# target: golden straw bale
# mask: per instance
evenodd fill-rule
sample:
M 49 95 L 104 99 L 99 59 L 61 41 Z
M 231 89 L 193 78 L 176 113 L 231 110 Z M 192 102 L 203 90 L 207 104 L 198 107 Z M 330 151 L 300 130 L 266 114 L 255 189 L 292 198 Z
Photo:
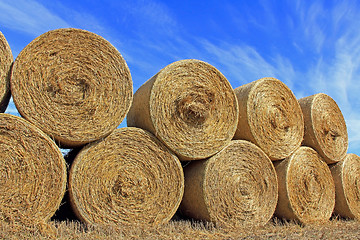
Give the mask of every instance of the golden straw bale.
M 304 132 L 304 126 L 302 113 L 298 101 L 290 89 L 283 83 L 279 80 L 274 78 L 263 78 L 256 81 L 246 84 L 235 89 L 235 93 L 238 99 L 239 107 L 239 119 L 237 128 L 234 139 L 244 139 L 252 142 L 259 146 L 272 160 L 278 160 L 286 158 L 293 153 L 296 149 L 300 147 Z
M 15 105 L 22 116 L 39 127 L 46 133 L 52 137 L 64 147 L 76 147 L 104 137 L 117 128 L 126 115 L 131 104 L 132 98 L 132 82 L 130 72 L 124 59 L 114 46 L 100 36 L 84 30 L 67 28 L 54 30 L 43 34 L 35 39 L 23 49 L 15 60 L 10 83 Z
M 0 183 L 0 220 L 11 222 L 32 223 L 48 221 L 59 207 L 65 192 L 67 179 L 65 161 L 60 150 L 52 140 L 38 128 L 24 119 L 12 115 L 0 113 L 0 170 L 1 174 Z
M 214 222 L 217 226 L 228 227 L 257 226 L 261 226 L 266 224 L 272 216 L 275 210 L 278 194 L 278 187 L 276 173 L 273 165 L 271 161 L 263 151 L 253 143 L 243 140 L 232 140 L 223 150 L 206 160 L 194 161 L 184 167 L 185 183 L 184 196 L 180 208 L 181 214 L 197 219 Z
M 6 39 L 2 33 L 0 31 L 0 111 L 1 113 L 5 111 L 7 107 L 10 97 L 10 81 L 11 69 L 13 61 L 13 56 L 9 45 Z
M 345 157 L 348 147 L 348 135 L 345 121 L 340 109 L 334 100 L 329 96 L 323 93 L 319 93 L 314 95 L 299 99 L 299 102 L 303 112 L 305 125 L 305 130 L 303 144 L 304 145 L 314 148 L 328 164 L 335 163 L 341 160 Z
M 275 162 L 275 168 L 278 176 L 279 190 L 279 198 L 275 213 L 276 216 L 290 220 L 296 220 L 304 224 L 315 223 L 322 223 L 328 220 L 331 216 L 335 203 L 335 186 L 329 168 L 316 151 L 309 147 L 302 146 L 289 157 L 282 161 Z
M 127 122 L 128 126 L 136 126 L 147 130 L 151 132 L 167 145 L 182 160 L 190 160 L 203 159 L 213 155 L 222 149 L 226 144 L 230 142 L 235 132 L 238 116 L 238 109 L 236 97 L 232 88 L 228 81 L 216 68 L 209 64 L 202 61 L 191 59 L 174 62 L 167 66 L 146 82 L 137 90 L 134 96 L 133 104 L 127 116 Z
M 77 155 L 70 169 L 69 186 L 69 192 L 71 203 L 78 217 L 83 221 L 90 224 L 101 223 L 114 223 L 121 224 L 134 223 L 148 225 L 154 225 L 168 222 L 175 213 L 183 196 L 184 180 L 181 164 L 177 157 L 149 132 L 138 128 L 123 128 L 117 129 L 103 140 L 92 143 L 84 147 Z
M 330 167 L 334 180 L 336 193 L 335 206 L 334 213 L 347 218 L 355 218 L 360 221 L 360 156 L 351 153 L 346 155 L 344 159 L 336 164 Z

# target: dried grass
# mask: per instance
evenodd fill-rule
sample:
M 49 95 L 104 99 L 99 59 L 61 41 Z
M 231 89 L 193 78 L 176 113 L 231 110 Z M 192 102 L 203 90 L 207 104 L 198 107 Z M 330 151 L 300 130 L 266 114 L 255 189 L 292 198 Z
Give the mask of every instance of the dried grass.
M 316 151 L 309 147 L 302 146 L 291 155 L 291 156 L 280 162 L 275 162 L 275 168 L 277 173 L 279 186 L 279 198 L 275 213 L 276 216 L 290 220 L 295 220 L 305 224 L 317 224 L 327 222 L 332 214 L 335 203 L 335 188 L 333 179 L 329 168 Z
M 334 213 L 347 218 L 355 218 L 360 221 L 360 157 L 355 154 L 347 154 L 345 158 L 341 161 L 334 165 L 330 167 L 331 172 L 334 179 L 336 194 L 335 206 Z
M 230 142 L 235 132 L 238 116 L 238 106 L 235 94 L 228 80 L 214 67 L 207 63 L 197 60 L 190 59 L 175 62 L 167 66 L 146 82 L 135 92 L 133 104 L 127 116 L 127 122 L 128 126 L 136 126 L 147 130 L 151 132 L 167 145 L 182 160 L 190 160 L 203 159 L 213 155 L 221 150 L 224 146 Z
M 116 130 L 103 140 L 85 146 L 77 155 L 70 169 L 69 186 L 69 193 L 71 202 L 78 217 L 87 224 L 105 223 L 125 224 L 132 223 L 147 225 L 155 225 L 168 222 L 175 213 L 180 203 L 183 194 L 184 178 L 180 162 L 177 157 L 166 148 L 163 144 L 147 131 L 137 128 L 122 128 Z
M 23 49 L 15 60 L 10 84 L 14 102 L 20 114 L 59 142 L 62 147 L 76 147 L 101 138 L 109 134 L 121 123 L 127 113 L 132 101 L 132 82 L 130 72 L 124 59 L 114 46 L 100 36 L 84 30 L 67 28 L 54 30 L 43 34 L 35 39 Z
M 233 140 L 221 151 L 207 160 L 195 161 L 184 167 L 185 183 L 184 197 L 180 206 L 180 212 L 184 215 L 197 219 L 213 222 L 218 226 L 228 228 L 233 228 L 259 226 L 265 225 L 273 215 L 276 206 L 278 193 L 277 191 L 278 185 L 275 170 L 271 161 L 262 150 L 255 145 L 247 141 L 241 140 Z
M 279 80 L 274 78 L 263 78 L 256 81 L 246 84 L 235 89 L 235 92 L 238 99 L 239 107 L 239 120 L 234 139 L 244 139 L 252 142 L 259 146 L 272 160 L 278 160 L 283 159 L 291 155 L 296 149 L 300 147 L 304 132 L 304 126 L 302 113 L 298 102 L 291 90 L 283 83 Z
M 36 127 L 20 117 L 2 113 L 0 116 L 0 171 L 1 175 L 0 182 L 0 220 L 12 223 L 19 223 L 27 225 L 35 223 L 43 223 L 50 219 L 58 208 L 64 195 L 66 184 L 66 168 L 65 161 L 59 149 L 51 139 Z
M 5 112 L 6 109 L 10 98 L 10 79 L 11 69 L 13 61 L 13 56 L 9 45 L 6 39 L 2 33 L 1 31 L 0 33 L 0 111 L 1 113 Z
M 320 93 L 300 99 L 299 102 L 303 112 L 305 125 L 304 139 L 302 144 L 314 148 L 328 164 L 335 163 L 342 160 L 345 156 L 348 148 L 348 135 L 345 121 L 340 109 L 334 100 L 330 96 Z

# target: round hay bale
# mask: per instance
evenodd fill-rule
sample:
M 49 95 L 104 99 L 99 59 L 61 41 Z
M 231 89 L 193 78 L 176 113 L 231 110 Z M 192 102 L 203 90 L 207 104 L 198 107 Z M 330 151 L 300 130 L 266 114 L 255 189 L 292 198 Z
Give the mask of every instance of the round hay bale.
M 11 69 L 13 61 L 13 56 L 9 45 L 6 39 L 2 33 L 1 31 L 0 33 L 0 111 L 1 113 L 5 111 L 7 107 L 10 97 L 10 81 Z
M 280 162 L 275 162 L 275 168 L 277 173 L 279 186 L 279 198 L 275 213 L 276 216 L 290 220 L 295 220 L 305 224 L 314 223 L 321 223 L 326 221 L 330 218 L 334 208 L 335 202 L 335 186 L 329 168 L 316 151 L 309 147 L 299 147 L 291 156 Z
M 355 218 L 360 220 L 360 157 L 355 154 L 347 154 L 345 158 L 341 161 L 334 165 L 330 167 L 331 172 L 334 179 L 335 187 L 335 206 L 334 213 L 346 218 Z
M 84 30 L 67 28 L 50 31 L 36 38 L 21 51 L 14 63 L 10 84 L 14 102 L 20 114 L 56 140 L 63 147 L 76 147 L 104 137 L 117 128 L 126 115 L 131 104 L 132 98 L 132 82 L 130 72 L 124 59 L 114 46 L 100 36 Z
M 345 121 L 340 109 L 334 100 L 329 96 L 323 93 L 319 93 L 314 95 L 299 99 L 299 102 L 304 115 L 305 129 L 303 144 L 304 145 L 314 148 L 328 164 L 335 163 L 341 160 L 345 157 L 348 147 L 348 135 Z
M 65 161 L 60 150 L 54 142 L 45 134 L 31 123 L 19 117 L 2 113 L 0 116 L 0 171 L 1 175 L 0 182 L 0 216 L 2 220 L 9 221 L 29 223 L 48 221 L 59 207 L 65 192 L 67 178 Z
M 297 100 L 291 90 L 283 83 L 279 80 L 274 78 L 261 78 L 261 79 L 239 87 L 235 89 L 235 93 L 238 99 L 239 107 L 239 119 L 237 128 L 234 139 L 244 139 L 252 142 L 259 146 L 272 160 L 278 160 L 286 158 L 293 153 L 296 149 L 300 147 L 303 138 L 304 130 L 304 124 L 301 109 Z
M 236 129 L 238 114 L 238 109 L 236 97 L 232 88 L 228 81 L 216 68 L 209 64 L 202 61 L 191 59 L 174 62 L 167 66 L 146 82 L 137 90 L 134 96 L 133 104 L 127 116 L 127 122 L 128 126 L 140 127 L 151 132 L 170 148 L 182 160 L 190 160 L 203 159 L 213 155 L 222 149 L 225 145 L 231 141 Z
M 183 193 L 184 178 L 180 162 L 177 157 L 166 148 L 163 144 L 147 131 L 136 128 L 122 128 L 117 129 L 103 140 L 92 143 L 84 147 L 77 155 L 70 169 L 69 186 L 69 192 L 71 203 L 76 214 L 82 221 L 89 224 L 102 223 L 115 223 L 120 224 L 133 223 L 149 225 L 154 225 L 168 222 L 175 213 L 180 203 Z
M 263 151 L 253 143 L 243 140 L 232 140 L 223 150 L 206 160 L 192 162 L 184 168 L 185 182 L 184 196 L 180 208 L 181 213 L 186 216 L 201 220 L 214 222 L 217 226 L 228 227 L 259 226 L 265 225 L 273 215 L 277 203 L 278 189 L 276 173 L 273 165 L 271 161 Z

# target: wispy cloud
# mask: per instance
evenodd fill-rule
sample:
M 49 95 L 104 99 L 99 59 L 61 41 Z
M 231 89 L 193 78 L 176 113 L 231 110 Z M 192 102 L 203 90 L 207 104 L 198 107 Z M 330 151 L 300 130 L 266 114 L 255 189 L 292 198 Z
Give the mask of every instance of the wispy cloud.
M 67 27 L 70 25 L 60 17 L 55 14 L 51 12 L 41 4 L 36 1 L 32 0 L 4 0 L 0 2 L 0 24 L 5 27 L 11 29 L 27 33 L 34 36 L 37 36 L 49 30 L 63 27 Z

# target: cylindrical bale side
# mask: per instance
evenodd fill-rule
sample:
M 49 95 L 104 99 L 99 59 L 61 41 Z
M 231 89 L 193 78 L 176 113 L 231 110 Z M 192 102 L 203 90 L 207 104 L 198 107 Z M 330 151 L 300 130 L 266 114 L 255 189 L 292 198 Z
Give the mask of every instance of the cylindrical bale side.
M 13 57 L 10 46 L 9 45 L 6 39 L 2 33 L 1 31 L 0 33 L 0 112 L 2 113 L 6 110 L 10 97 L 10 81 L 11 69 L 13 61 Z
M 84 147 L 77 155 L 70 169 L 69 186 L 69 193 L 72 206 L 79 219 L 90 224 L 104 223 L 129 224 L 157 225 L 168 222 L 175 213 L 181 201 L 183 195 L 184 179 L 182 168 L 179 159 L 170 151 L 153 135 L 145 130 L 130 127 L 117 129 L 103 140 L 99 140 Z
M 283 83 L 279 80 L 274 78 L 263 78 L 247 84 L 246 84 L 235 89 L 235 93 L 238 99 L 239 109 L 239 119 L 237 128 L 234 139 L 244 139 L 252 142 L 259 146 L 272 160 L 278 160 L 286 158 L 293 153 L 296 149 L 300 147 L 303 138 L 304 130 L 304 125 L 303 118 L 300 106 L 296 98 L 290 89 Z
M 335 163 L 341 160 L 345 157 L 348 147 L 348 135 L 345 121 L 340 109 L 334 100 L 329 96 L 323 93 L 319 93 L 314 95 L 299 99 L 299 102 L 303 112 L 305 125 L 304 139 L 302 144 L 311 147 L 317 151 L 328 164 Z
M 54 142 L 44 133 L 32 124 L 25 120 L 19 117 L 2 113 L 0 116 L 0 171 L 1 175 L 0 182 L 0 219 L 7 221 L 12 221 L 27 224 L 41 223 L 50 219 L 59 207 L 65 192 L 67 179 L 65 161 L 60 150 Z
M 333 179 L 329 168 L 316 151 L 309 147 L 301 147 L 289 157 L 282 161 L 274 163 L 278 178 L 279 190 L 279 196 L 275 214 L 278 217 L 290 220 L 296 220 L 304 224 L 315 223 L 322 223 L 328 221 L 333 211 L 335 203 L 335 188 Z
M 50 31 L 36 38 L 21 51 L 14 63 L 10 84 L 14 102 L 20 114 L 56 140 L 63 147 L 77 147 L 104 137 L 116 129 L 126 115 L 130 107 L 132 99 L 132 82 L 130 72 L 125 61 L 116 48 L 103 38 L 93 33 L 78 29 L 67 28 Z
M 174 62 L 167 66 L 141 86 L 134 95 L 134 100 L 127 117 L 127 122 L 128 126 L 134 126 L 145 129 L 151 132 L 155 135 L 176 154 L 182 160 L 190 160 L 203 159 L 213 155 L 221 150 L 225 145 L 231 141 L 235 132 L 238 118 L 238 106 L 235 94 L 229 82 L 216 68 L 209 64 L 202 61 L 191 59 Z
M 351 153 L 346 155 L 344 159 L 336 164 L 330 167 L 331 172 L 334 179 L 336 194 L 335 206 L 334 213 L 346 218 L 355 218 L 360 220 L 360 156 Z
M 277 201 L 278 189 L 276 174 L 274 167 L 271 161 L 263 151 L 253 143 L 243 140 L 233 140 L 221 151 L 208 159 L 199 161 L 194 161 L 184 167 L 185 183 L 184 197 L 180 206 L 180 211 L 183 215 L 197 219 L 213 222 L 218 226 L 227 227 L 261 226 L 266 224 L 274 213 Z

